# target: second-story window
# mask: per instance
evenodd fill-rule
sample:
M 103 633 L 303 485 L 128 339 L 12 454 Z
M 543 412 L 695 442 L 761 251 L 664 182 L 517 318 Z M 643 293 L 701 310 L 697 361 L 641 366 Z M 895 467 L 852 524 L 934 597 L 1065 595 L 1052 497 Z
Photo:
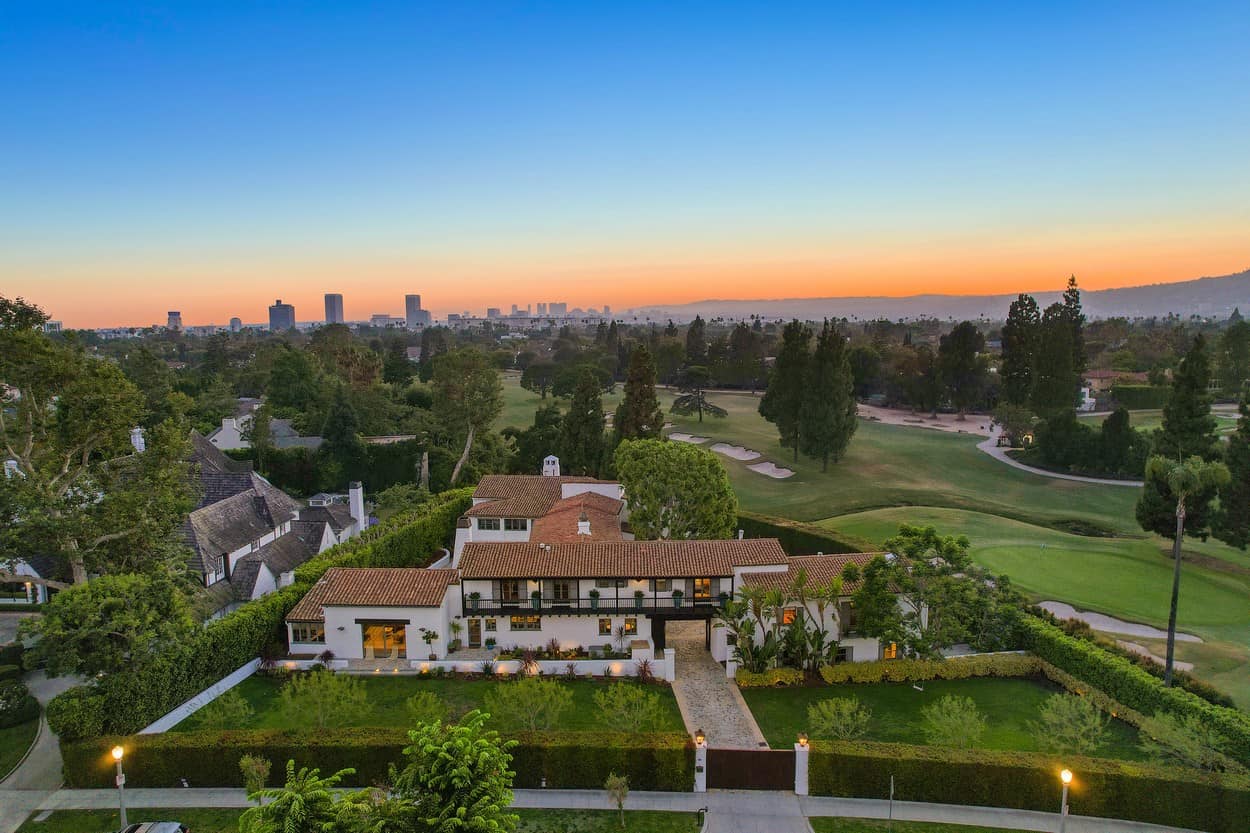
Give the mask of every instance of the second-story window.
M 500 581 L 500 596 L 502 601 L 509 602 L 519 602 L 521 597 L 520 594 L 520 581 L 515 579 Z
M 651 582 L 651 588 L 653 592 L 669 592 L 672 588 L 670 579 L 653 579 Z
M 504 520 L 504 531 L 528 531 L 528 520 L 523 518 L 508 518 Z
M 500 519 L 496 518 L 477 518 L 477 528 L 480 530 L 499 531 L 500 527 Z
M 552 594 L 554 600 L 561 601 L 569 601 L 571 593 L 571 582 L 567 581 L 561 581 L 557 580 L 552 583 Z

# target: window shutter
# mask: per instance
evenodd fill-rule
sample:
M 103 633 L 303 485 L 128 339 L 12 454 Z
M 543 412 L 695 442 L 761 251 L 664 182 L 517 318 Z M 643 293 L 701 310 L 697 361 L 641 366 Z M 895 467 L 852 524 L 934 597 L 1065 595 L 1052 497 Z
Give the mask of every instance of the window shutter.
M 712 599 L 717 599 L 719 596 L 721 579 L 713 577 L 710 581 L 710 592 Z
M 496 601 L 500 600 L 502 598 L 501 591 L 501 581 L 497 579 L 492 581 L 492 599 Z
M 688 577 L 685 581 L 684 595 L 689 599 L 694 599 L 694 579 Z
M 650 592 L 655 593 L 657 590 L 657 579 L 649 579 L 649 586 Z

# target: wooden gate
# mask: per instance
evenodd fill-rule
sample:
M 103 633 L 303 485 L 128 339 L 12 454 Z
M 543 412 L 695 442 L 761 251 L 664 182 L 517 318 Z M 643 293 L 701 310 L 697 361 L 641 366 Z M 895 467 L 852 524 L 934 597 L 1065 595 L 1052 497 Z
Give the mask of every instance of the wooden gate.
M 793 750 L 762 750 L 708 749 L 707 788 L 712 789 L 750 789 L 780 791 L 794 790 L 795 782 L 795 754 Z

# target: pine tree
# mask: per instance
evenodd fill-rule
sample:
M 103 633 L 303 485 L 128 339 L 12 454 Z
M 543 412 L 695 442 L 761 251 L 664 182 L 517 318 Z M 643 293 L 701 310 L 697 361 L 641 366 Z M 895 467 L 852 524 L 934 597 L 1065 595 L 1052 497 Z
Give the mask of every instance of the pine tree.
M 661 435 L 663 424 L 663 416 L 656 393 L 656 368 L 650 352 L 644 345 L 639 345 L 631 352 L 622 401 L 615 414 L 614 427 L 617 436 L 622 439 L 658 439 Z
M 1217 422 L 1211 413 L 1211 397 L 1210 390 L 1211 372 L 1205 337 L 1200 334 L 1195 336 L 1189 350 L 1181 361 L 1173 380 L 1171 396 L 1163 409 L 1162 427 L 1156 440 L 1155 453 L 1176 460 L 1196 455 L 1210 461 L 1218 456 Z
M 686 359 L 688 364 L 701 364 L 706 361 L 708 348 L 706 337 L 706 325 L 702 317 L 696 316 L 687 329 L 686 338 Z
M 1078 375 L 1084 372 L 1086 368 L 1086 359 L 1083 329 L 1086 320 L 1082 308 L 1081 295 L 1074 275 L 1071 275 L 1063 296 L 1063 317 L 1069 326 L 1071 335 L 1071 368 Z
M 1225 461 L 1232 479 L 1220 492 L 1220 507 L 1214 522 L 1213 531 L 1215 537 L 1228 544 L 1244 550 L 1250 543 L 1250 405 L 1247 400 L 1250 394 L 1243 394 L 1240 406 L 1240 417 L 1236 430 L 1230 437 L 1225 453 Z
M 1079 379 L 1072 364 L 1073 356 L 1071 328 L 1062 305 L 1056 303 L 1047 308 L 1042 317 L 1032 399 L 1033 411 L 1042 416 L 1051 416 L 1075 407 Z
M 812 330 L 797 320 L 793 320 L 784 328 L 780 347 L 767 389 L 760 402 L 759 413 L 768 421 L 777 426 L 782 447 L 793 449 L 795 462 L 798 458 L 799 448 L 800 416 Z
M 1022 294 L 1010 306 L 1007 319 L 1002 329 L 1002 360 L 999 374 L 1002 381 L 1002 393 L 1004 400 L 1013 405 L 1028 406 L 1031 402 L 1040 336 L 1041 318 L 1036 301 L 1030 295 Z
M 837 462 L 845 451 L 856 428 L 856 404 L 853 393 L 853 380 L 845 340 L 841 334 L 826 321 L 818 338 L 816 348 L 807 365 L 799 414 L 799 440 L 803 454 L 821 461 L 822 471 L 826 471 L 830 460 Z
M 965 411 L 976 403 L 984 387 L 986 370 L 985 361 L 980 355 L 984 345 L 984 337 L 973 322 L 964 321 L 954 327 L 951 333 L 941 337 L 939 347 L 939 363 L 942 380 L 950 399 L 962 419 Z
M 1225 329 L 1220 338 L 1218 352 L 1219 377 L 1222 391 L 1227 396 L 1237 396 L 1250 379 L 1250 323 L 1238 320 Z
M 604 417 L 601 385 L 589 371 L 583 371 L 579 378 L 567 413 L 564 418 L 561 434 L 561 461 L 571 475 L 597 476 L 603 456 L 604 438 Z

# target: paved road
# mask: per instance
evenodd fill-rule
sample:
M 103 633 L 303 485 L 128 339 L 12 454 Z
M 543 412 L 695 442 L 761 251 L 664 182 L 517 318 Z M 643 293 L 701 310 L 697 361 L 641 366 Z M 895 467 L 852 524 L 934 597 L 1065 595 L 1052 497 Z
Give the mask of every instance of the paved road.
M 33 810 L 50 797 L 62 784 L 62 761 L 56 736 L 49 730 L 45 718 L 41 715 L 40 731 L 35 743 L 22 764 L 0 784 L 0 833 L 12 833 Z M 26 675 L 25 679 L 33 695 L 44 705 L 56 695 L 78 683 L 78 679 L 65 677 L 49 679 L 41 670 Z
M 790 792 L 738 791 L 713 791 L 707 793 L 631 792 L 626 802 L 626 809 L 693 812 L 706 807 L 708 811 L 708 830 L 741 833 L 800 833 L 808 830 L 807 817 L 824 816 L 885 819 L 890 811 L 889 801 L 879 800 L 796 796 Z M 909 802 L 893 802 L 894 819 L 996 827 L 1024 831 L 1056 831 L 1057 814 L 983 807 Z M 127 789 L 127 805 L 133 807 L 245 807 L 250 806 L 242 789 Z M 514 804 L 517 808 L 616 809 L 602 790 L 516 790 Z M 1071 833 L 1194 833 L 1175 828 L 1124 821 L 1070 815 L 1066 828 Z M 39 805 L 37 809 L 112 809 L 118 798 L 114 790 L 65 790 L 56 792 Z
M 736 686 L 725 675 L 724 669 L 712 659 L 704 645 L 705 625 L 703 621 L 677 622 L 669 622 L 666 630 L 667 644 L 676 651 L 676 678 L 673 688 L 689 733 L 701 728 L 705 732 L 711 747 L 733 749 L 755 749 L 767 745 L 762 734 Z
M 1138 488 L 1144 484 L 1140 481 L 1135 481 L 1089 477 L 1055 472 L 1028 466 L 1018 461 L 1006 453 L 1008 449 L 998 446 L 998 438 L 1002 429 L 995 425 L 990 437 L 978 444 L 977 448 L 997 460 L 1015 468 L 1040 476 L 1085 483 Z

